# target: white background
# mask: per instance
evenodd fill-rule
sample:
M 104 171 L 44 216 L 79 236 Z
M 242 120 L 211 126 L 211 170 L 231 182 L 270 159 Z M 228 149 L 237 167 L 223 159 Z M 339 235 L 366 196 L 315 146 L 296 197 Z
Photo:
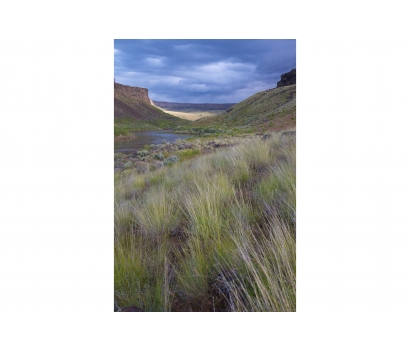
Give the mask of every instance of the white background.
M 302 4 L 293 2 L 286 5 L 259 1 L 225 4 L 220 1 L 193 2 L 116 2 L 112 6 L 74 2 L 49 4 L 42 1 L 28 4 L 16 3 L 2 8 L 0 63 L 0 148 L 1 152 L 0 191 L 0 249 L 1 343 L 12 349 L 176 348 L 394 349 L 409 348 L 407 319 L 410 308 L 409 207 L 409 43 L 404 35 L 407 21 L 404 10 L 397 6 L 387 8 L 376 4 L 366 6 L 351 2 L 335 3 L 312 1 Z M 297 39 L 297 313 L 213 314 L 113 313 L 113 58 L 114 38 L 208 38 L 236 38 Z

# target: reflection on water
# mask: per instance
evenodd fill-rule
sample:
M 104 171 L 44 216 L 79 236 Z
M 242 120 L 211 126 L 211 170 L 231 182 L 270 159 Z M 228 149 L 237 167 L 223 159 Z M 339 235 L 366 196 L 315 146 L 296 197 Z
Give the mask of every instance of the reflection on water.
M 144 145 L 154 144 L 158 144 L 165 140 L 165 141 L 170 142 L 174 142 L 179 139 L 185 139 L 193 136 L 186 134 L 175 134 L 168 131 L 142 131 L 138 132 L 133 133 L 136 137 L 129 140 L 120 140 L 114 142 L 114 152 L 130 153 L 142 149 Z

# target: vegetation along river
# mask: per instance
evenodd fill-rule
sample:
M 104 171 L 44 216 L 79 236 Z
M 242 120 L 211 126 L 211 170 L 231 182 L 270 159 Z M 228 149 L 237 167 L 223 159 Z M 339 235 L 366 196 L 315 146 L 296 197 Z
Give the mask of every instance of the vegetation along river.
M 130 139 L 119 140 L 114 142 L 114 151 L 128 154 L 143 149 L 144 145 L 155 144 L 159 144 L 164 141 L 169 142 L 174 142 L 180 139 L 185 139 L 193 136 L 192 135 L 186 134 L 175 134 L 169 131 L 161 130 L 157 130 L 153 131 L 146 131 L 134 132 L 135 137 Z

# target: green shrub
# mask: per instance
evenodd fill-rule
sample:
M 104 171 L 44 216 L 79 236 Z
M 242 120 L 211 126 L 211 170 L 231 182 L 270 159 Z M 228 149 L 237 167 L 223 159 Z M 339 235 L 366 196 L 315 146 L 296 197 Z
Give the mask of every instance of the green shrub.
M 165 158 L 164 165 L 168 166 L 173 164 L 177 162 L 180 159 L 176 156 L 175 155 L 171 156 L 166 159 Z
M 148 156 L 149 153 L 148 150 L 144 149 L 142 151 L 141 149 L 138 153 L 138 157 L 144 157 Z
M 130 169 L 134 167 L 134 164 L 131 162 L 126 162 L 125 164 L 124 162 L 123 168 L 126 169 Z
M 163 161 L 164 159 L 164 157 L 162 153 L 155 153 L 154 155 L 153 153 L 153 158 L 157 160 Z
M 117 159 L 122 159 L 124 156 L 124 154 L 120 152 L 116 152 L 114 153 L 114 157 L 115 161 Z

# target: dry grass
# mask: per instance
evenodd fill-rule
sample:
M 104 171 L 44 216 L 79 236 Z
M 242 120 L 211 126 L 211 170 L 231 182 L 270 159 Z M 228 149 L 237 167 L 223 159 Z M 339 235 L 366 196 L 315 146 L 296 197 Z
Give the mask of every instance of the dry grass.
M 149 173 L 140 174 L 130 171 L 115 176 L 115 297 L 120 306 L 135 305 L 149 311 L 296 311 L 296 147 L 293 139 L 281 142 L 280 134 L 275 134 L 267 140 L 244 140 L 242 144 Z

